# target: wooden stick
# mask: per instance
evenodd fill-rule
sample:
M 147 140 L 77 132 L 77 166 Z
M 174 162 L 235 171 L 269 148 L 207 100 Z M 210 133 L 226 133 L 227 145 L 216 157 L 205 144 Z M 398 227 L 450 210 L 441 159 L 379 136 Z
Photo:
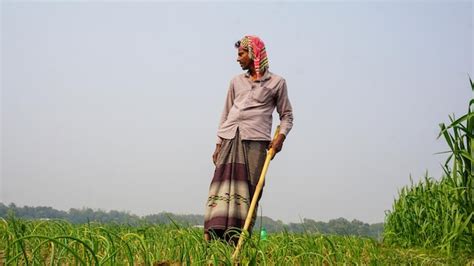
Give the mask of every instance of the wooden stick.
M 269 164 L 275 153 L 274 147 L 273 147 L 268 150 L 263 168 L 252 199 L 242 232 L 240 235 L 238 243 L 233 255 L 231 259 L 235 262 L 239 255 L 241 249 L 244 242 L 244 239 L 248 233 L 248 229 L 250 225 L 255 208 L 264 183 L 266 173 L 268 169 Z M 280 126 L 277 127 L 273 140 L 276 140 L 280 130 Z

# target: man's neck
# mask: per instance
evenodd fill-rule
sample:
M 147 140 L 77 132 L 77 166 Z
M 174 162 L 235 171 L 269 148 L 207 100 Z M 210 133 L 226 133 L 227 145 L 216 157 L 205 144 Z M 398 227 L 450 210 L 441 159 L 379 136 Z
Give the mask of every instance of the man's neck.
M 252 80 L 256 80 L 257 79 L 257 75 L 254 65 L 253 67 L 253 63 L 252 65 L 249 69 L 248 72 Z
M 254 67 L 250 68 L 248 72 L 250 76 L 253 81 L 257 80 L 257 74 Z M 265 73 L 266 72 L 264 72 L 259 74 L 261 74 L 262 77 Z

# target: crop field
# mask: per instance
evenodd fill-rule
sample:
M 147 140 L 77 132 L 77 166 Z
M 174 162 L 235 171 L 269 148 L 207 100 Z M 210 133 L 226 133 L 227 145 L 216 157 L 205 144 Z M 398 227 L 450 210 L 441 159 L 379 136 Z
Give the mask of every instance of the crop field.
M 136 226 L 92 223 L 76 225 L 61 220 L 31 221 L 8 218 L 0 221 L 0 264 L 13 265 L 183 265 L 232 265 L 233 246 L 221 241 L 204 242 L 202 235 L 202 229 L 177 225 L 148 225 Z M 403 249 L 387 246 L 373 239 L 348 236 L 328 236 L 317 234 L 283 233 L 268 234 L 268 239 L 263 240 L 255 233 L 246 243 L 238 261 L 243 265 L 305 265 L 368 264 L 378 265 L 383 264 L 413 263 L 434 265 L 439 264 L 449 264 L 466 265 L 473 262 L 469 256 L 447 256 L 435 251 L 419 249 Z

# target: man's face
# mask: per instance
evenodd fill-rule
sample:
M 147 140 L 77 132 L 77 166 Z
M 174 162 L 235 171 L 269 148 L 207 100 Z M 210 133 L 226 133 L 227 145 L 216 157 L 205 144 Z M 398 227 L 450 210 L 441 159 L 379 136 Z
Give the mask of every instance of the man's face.
M 251 59 L 250 58 L 247 50 L 246 50 L 241 47 L 239 47 L 238 50 L 238 54 L 237 61 L 240 65 L 243 70 L 249 70 L 251 66 L 252 63 L 253 65 L 253 60 Z

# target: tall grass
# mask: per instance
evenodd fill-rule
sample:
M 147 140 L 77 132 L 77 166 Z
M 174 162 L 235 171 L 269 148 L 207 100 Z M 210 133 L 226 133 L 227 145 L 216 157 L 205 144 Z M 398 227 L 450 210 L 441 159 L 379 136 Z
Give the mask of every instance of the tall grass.
M 138 226 L 93 223 L 74 225 L 64 221 L 35 221 L 19 220 L 12 217 L 6 220 L 0 220 L 0 265 L 201 265 L 232 265 L 233 247 L 224 242 L 216 241 L 207 244 L 202 237 L 203 229 L 176 225 L 149 225 L 145 224 Z M 377 265 L 414 263 L 443 264 L 466 264 L 470 259 L 466 257 L 449 258 L 423 250 L 386 248 L 383 244 L 372 239 L 350 236 L 328 236 L 308 233 L 296 234 L 284 232 L 268 235 L 268 240 L 260 240 L 257 233 L 251 237 L 243 248 L 240 259 L 240 265 L 319 265 L 368 264 Z
M 450 255 L 462 252 L 474 254 L 474 190 L 473 186 L 474 166 L 474 147 L 472 141 L 474 137 L 474 99 L 470 99 L 467 113 L 458 119 L 450 115 L 450 125 L 440 124 L 441 131 L 439 137 L 443 136 L 450 150 L 449 155 L 443 167 L 445 175 L 438 181 L 426 175 L 424 179 L 418 183 L 402 188 L 393 205 L 393 209 L 387 213 L 384 229 L 384 239 L 386 243 L 398 245 L 405 247 L 417 247 L 435 248 Z M 474 93 L 474 85 L 470 79 L 471 88 Z

